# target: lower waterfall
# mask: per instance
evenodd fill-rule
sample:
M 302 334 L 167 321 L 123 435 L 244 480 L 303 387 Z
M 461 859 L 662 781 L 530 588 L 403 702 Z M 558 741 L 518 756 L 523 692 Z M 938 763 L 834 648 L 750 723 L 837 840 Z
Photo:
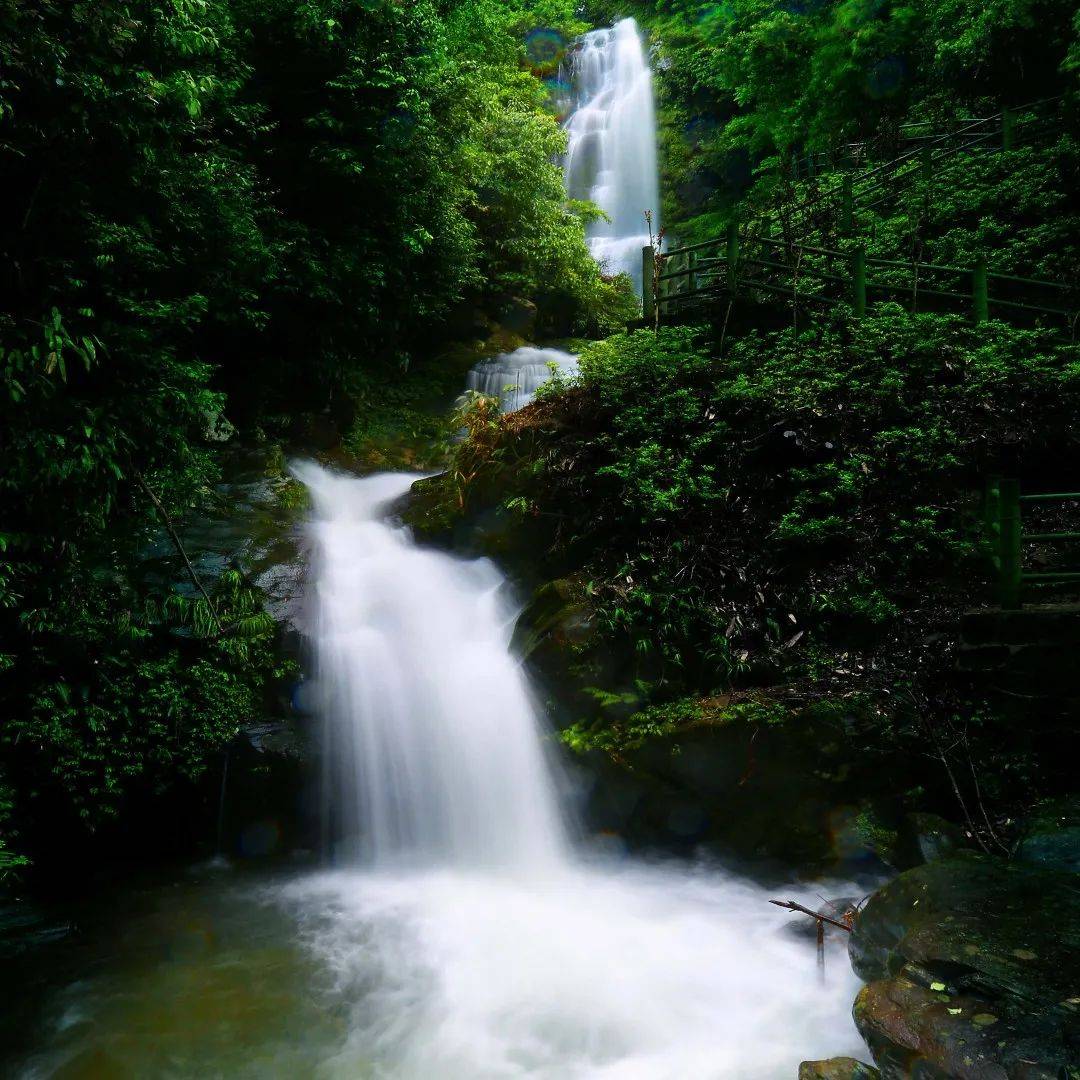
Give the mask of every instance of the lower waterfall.
M 284 886 L 280 897 L 298 918 L 306 946 L 329 974 L 330 991 L 347 1015 L 348 1036 L 323 1067 L 329 1076 L 661 1080 L 792 1077 L 801 1058 L 841 1053 L 859 1045 L 848 1014 L 856 980 L 840 956 L 831 963 L 828 982 L 820 983 L 812 946 L 796 941 L 761 889 L 715 870 L 591 855 L 572 841 L 559 800 L 560 783 L 525 676 L 509 649 L 514 612 L 502 574 L 487 560 L 466 561 L 419 546 L 386 516 L 416 478 L 393 474 L 356 479 L 306 464 L 297 470 L 313 495 L 314 610 L 311 621 L 319 699 L 326 725 L 331 825 L 343 839 L 337 868 Z

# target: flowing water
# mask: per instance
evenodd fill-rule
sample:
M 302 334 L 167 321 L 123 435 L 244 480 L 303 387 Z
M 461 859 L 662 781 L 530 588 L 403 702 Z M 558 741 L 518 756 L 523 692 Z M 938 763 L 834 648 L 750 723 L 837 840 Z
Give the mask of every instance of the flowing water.
M 80 973 L 52 996 L 37 1048 L 14 1071 L 25 1077 L 295 1077 L 478 1080 L 718 1080 L 793 1077 L 799 1060 L 858 1050 L 849 1011 L 857 983 L 841 953 L 829 961 L 827 982 L 819 982 L 812 943 L 791 935 L 789 917 L 766 903 L 769 893 L 715 869 L 586 855 L 563 803 L 566 789 L 521 668 L 508 650 L 514 611 L 505 581 L 493 565 L 421 548 L 385 515 L 415 478 L 400 474 L 353 479 L 307 464 L 298 471 L 313 492 L 311 609 L 307 616 L 316 658 L 315 680 L 327 736 L 328 826 L 338 838 L 335 869 L 281 870 L 269 881 L 219 863 L 200 867 L 187 879 L 146 893 L 132 911 L 116 912 L 72 961 Z M 783 886 L 783 893 L 815 904 L 815 891 Z
M 467 375 L 466 389 L 499 398 L 502 410 L 507 413 L 522 408 L 533 400 L 538 389 L 555 375 L 561 378 L 570 378 L 578 373 L 577 357 L 561 350 L 526 346 L 509 353 L 503 353 L 477 363 Z
M 660 227 L 657 135 L 652 74 L 636 20 L 628 17 L 609 28 L 590 32 L 577 41 L 570 55 L 568 78 L 571 96 L 565 128 L 569 139 L 564 164 L 565 185 L 571 198 L 590 201 L 602 210 L 606 218 L 589 224 L 586 237 L 593 256 L 609 274 L 628 273 L 639 294 L 642 286 L 642 249 L 651 242 L 645 212 L 652 213 L 652 231 L 657 234 Z M 576 358 L 562 351 L 528 346 L 479 363 L 468 375 L 467 389 L 499 397 L 504 413 L 518 409 L 532 401 L 537 389 L 551 377 L 550 364 L 562 376 L 577 374 Z
M 6 1038 L 32 1044 L 9 1069 L 22 1078 L 298 1077 L 405 1080 L 746 1080 L 793 1077 L 799 1060 L 860 1051 L 849 1013 L 857 982 L 841 954 L 829 962 L 827 981 L 819 978 L 812 945 L 790 933 L 790 918 L 767 904 L 770 893 L 715 868 L 590 855 L 574 824 L 570 786 L 510 644 L 516 607 L 497 567 L 422 548 L 387 516 L 416 477 L 392 474 L 356 479 L 305 464 L 297 470 L 314 497 L 309 539 L 312 575 L 305 621 L 316 659 L 312 691 L 325 727 L 324 820 L 331 870 L 297 864 L 259 872 L 217 860 L 169 882 L 134 889 L 79 914 L 83 933 L 71 941 L 48 978 L 32 964 L 8 966 Z M 584 37 L 575 53 L 566 176 L 569 194 L 595 201 L 611 219 L 590 227 L 595 258 L 640 282 L 640 249 L 648 242 L 643 210 L 659 207 L 651 77 L 637 26 L 627 20 Z M 566 353 L 529 347 L 485 361 L 469 375 L 469 388 L 499 396 L 507 412 L 526 404 L 552 371 L 573 375 L 577 362 Z M 816 905 L 820 884 L 811 890 L 785 885 L 782 894 Z M 55 986 L 38 1009 L 34 980 Z
M 568 193 L 574 198 L 592 201 L 605 212 L 609 220 L 590 224 L 588 236 L 593 255 L 612 273 L 627 272 L 640 290 L 642 269 L 641 251 L 650 241 L 644 211 L 653 213 L 653 232 L 659 231 L 659 191 L 656 125 L 652 75 L 637 24 L 633 19 L 624 19 L 610 29 L 597 30 L 583 36 L 572 55 L 570 77 L 573 99 L 566 126 L 569 141 L 564 170 Z

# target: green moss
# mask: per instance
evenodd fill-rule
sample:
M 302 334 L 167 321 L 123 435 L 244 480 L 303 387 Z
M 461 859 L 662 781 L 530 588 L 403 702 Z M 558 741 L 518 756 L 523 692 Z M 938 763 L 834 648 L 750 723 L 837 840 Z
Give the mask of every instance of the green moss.
M 589 722 L 577 722 L 561 732 L 561 739 L 570 749 L 580 753 L 596 750 L 617 754 L 640 747 L 648 741 L 667 739 L 704 727 L 778 725 L 788 722 L 794 716 L 789 706 L 770 700 L 686 699 L 634 711 L 626 720 L 610 723 L 604 713 L 620 706 L 637 702 L 639 697 L 611 693 L 590 687 L 591 695 L 600 707 L 600 717 Z

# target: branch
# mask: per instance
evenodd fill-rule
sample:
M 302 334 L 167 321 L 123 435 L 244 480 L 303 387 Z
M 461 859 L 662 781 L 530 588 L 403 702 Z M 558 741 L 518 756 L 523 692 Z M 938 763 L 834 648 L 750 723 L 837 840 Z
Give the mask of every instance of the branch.
M 820 922 L 828 923 L 849 933 L 851 932 L 852 928 L 844 923 L 809 909 L 793 901 L 770 900 L 769 903 L 789 910 L 799 912 L 807 915 Z
M 187 554 L 166 510 L 157 496 L 148 485 L 140 471 L 136 469 L 134 475 L 137 482 L 152 503 L 178 552 L 182 558 L 190 578 L 207 603 L 213 622 L 219 635 L 224 635 L 224 630 L 219 620 L 213 603 Z

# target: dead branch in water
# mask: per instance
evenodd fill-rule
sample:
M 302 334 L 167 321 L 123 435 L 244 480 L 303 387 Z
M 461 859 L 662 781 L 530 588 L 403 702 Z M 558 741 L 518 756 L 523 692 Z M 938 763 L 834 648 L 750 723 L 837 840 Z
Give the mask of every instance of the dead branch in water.
M 820 923 L 828 923 L 849 933 L 853 930 L 850 925 L 814 911 L 793 901 L 770 900 L 769 903 L 789 910 L 802 913 L 816 920 Z
M 834 919 L 819 912 L 814 911 L 793 901 L 769 900 L 773 905 L 804 914 L 814 919 L 816 923 L 816 943 L 817 965 L 820 978 L 824 982 L 825 974 L 825 923 L 829 924 L 851 933 L 852 928 L 848 923 Z

